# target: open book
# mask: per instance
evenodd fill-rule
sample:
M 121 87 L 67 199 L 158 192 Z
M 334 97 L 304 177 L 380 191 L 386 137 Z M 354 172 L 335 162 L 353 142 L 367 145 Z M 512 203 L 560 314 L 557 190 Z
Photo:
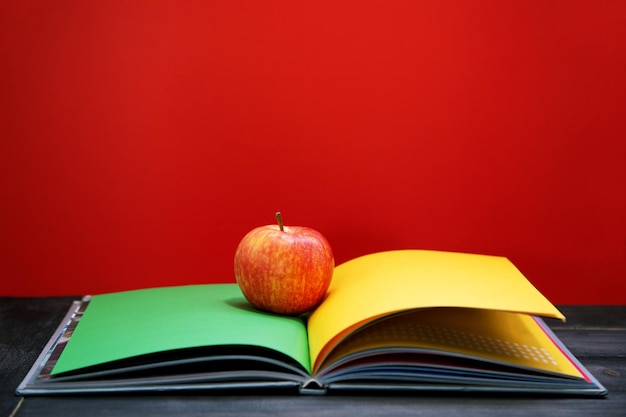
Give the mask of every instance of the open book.
M 75 303 L 16 392 L 23 395 L 98 392 L 145 392 L 171 390 L 270 388 L 290 388 L 305 393 L 341 392 L 341 390 L 523 392 L 602 396 L 607 391 L 554 335 L 539 316 L 565 320 L 562 314 L 504 257 L 422 250 L 404 250 L 369 254 L 337 266 L 327 296 L 315 311 L 305 317 L 289 317 L 258 311 L 245 300 L 236 284 L 213 284 L 155 288 L 96 295 Z

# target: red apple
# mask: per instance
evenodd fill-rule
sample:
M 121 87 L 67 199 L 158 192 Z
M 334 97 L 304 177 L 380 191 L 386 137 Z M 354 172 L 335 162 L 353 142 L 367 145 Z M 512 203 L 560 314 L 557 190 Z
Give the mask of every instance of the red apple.
M 283 226 L 280 213 L 275 213 L 279 225 L 268 225 L 255 228 L 242 239 L 235 253 L 234 264 L 235 277 L 244 296 L 251 304 L 259 309 L 286 315 L 294 315 L 310 311 L 323 299 L 331 282 L 334 266 L 334 260 L 331 248 L 325 237 L 317 231 L 307 227 L 293 226 Z

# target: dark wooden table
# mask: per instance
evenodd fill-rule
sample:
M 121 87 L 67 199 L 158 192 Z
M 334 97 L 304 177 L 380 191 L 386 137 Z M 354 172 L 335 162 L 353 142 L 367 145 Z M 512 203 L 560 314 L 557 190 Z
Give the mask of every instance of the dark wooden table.
M 12 298 L 0 297 L 0 416 L 22 417 L 31 416 L 142 416 L 201 415 L 210 414 L 240 416 L 248 415 L 331 416 L 348 415 L 352 417 L 417 415 L 422 416 L 503 416 L 510 417 L 523 415 L 578 416 L 626 416 L 626 306 L 560 306 L 561 311 L 568 317 L 567 323 L 549 320 L 548 324 L 570 349 L 610 392 L 607 398 L 599 399 L 531 396 L 438 394 L 357 396 L 303 396 L 269 393 L 190 395 L 165 394 L 145 396 L 122 396 L 20 397 L 15 395 L 15 389 L 27 372 L 65 313 L 74 298 L 65 297 L 43 298 Z

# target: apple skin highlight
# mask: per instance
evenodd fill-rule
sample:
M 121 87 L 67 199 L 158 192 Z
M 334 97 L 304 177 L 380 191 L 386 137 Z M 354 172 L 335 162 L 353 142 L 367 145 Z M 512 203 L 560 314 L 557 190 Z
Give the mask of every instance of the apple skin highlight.
M 234 266 L 236 280 L 244 296 L 251 304 L 259 309 L 285 315 L 294 315 L 304 313 L 311 310 L 321 302 L 325 295 L 331 282 L 334 268 L 334 257 L 329 243 L 322 234 L 311 228 L 299 226 L 289 226 L 268 225 L 254 228 L 241 241 L 235 253 Z

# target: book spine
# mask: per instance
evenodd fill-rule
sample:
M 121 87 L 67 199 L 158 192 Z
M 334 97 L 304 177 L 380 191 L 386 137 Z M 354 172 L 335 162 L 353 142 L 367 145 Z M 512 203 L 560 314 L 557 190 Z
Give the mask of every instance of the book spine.
M 327 388 L 320 383 L 320 382 L 313 378 L 311 378 L 301 385 L 299 389 L 300 394 L 307 395 L 325 395 L 327 392 Z

